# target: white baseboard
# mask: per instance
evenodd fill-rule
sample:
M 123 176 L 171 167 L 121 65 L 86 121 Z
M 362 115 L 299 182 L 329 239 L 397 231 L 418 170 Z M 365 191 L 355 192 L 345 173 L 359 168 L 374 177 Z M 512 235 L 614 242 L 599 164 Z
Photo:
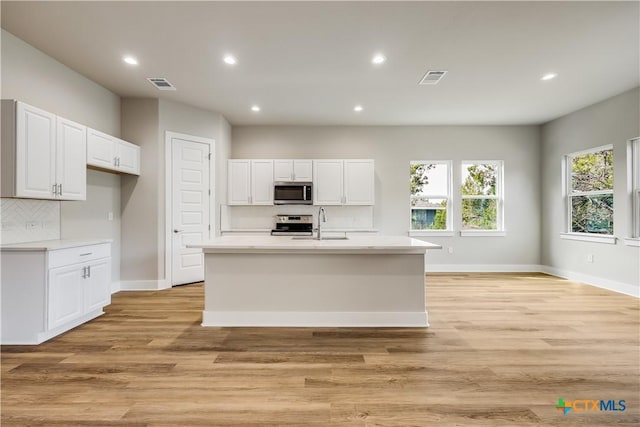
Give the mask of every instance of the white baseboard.
M 204 310 L 202 326 L 213 327 L 428 327 L 428 312 L 307 312 L 227 311 L 208 311 Z
M 426 272 L 444 272 L 448 273 L 465 272 L 485 272 L 489 273 L 506 272 L 542 272 L 542 265 L 514 264 L 508 264 L 504 265 L 496 264 L 428 264 L 424 267 Z
M 122 291 L 142 291 L 147 290 L 151 291 L 167 289 L 172 286 L 167 286 L 166 280 L 161 279 L 159 280 L 121 280 L 119 283 L 119 289 Z
M 120 281 L 113 281 L 111 284 L 111 294 L 114 294 L 120 291 L 121 289 Z
M 576 281 L 600 288 L 640 298 L 640 287 L 630 284 L 594 276 L 569 271 L 547 266 L 542 266 L 542 272 L 551 275 L 574 281 Z

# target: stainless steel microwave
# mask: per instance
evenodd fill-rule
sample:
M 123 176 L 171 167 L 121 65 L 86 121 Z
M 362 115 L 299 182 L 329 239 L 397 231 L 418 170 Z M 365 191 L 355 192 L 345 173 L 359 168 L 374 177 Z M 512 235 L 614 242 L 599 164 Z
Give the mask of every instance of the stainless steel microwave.
M 274 204 L 279 205 L 298 204 L 309 205 L 313 205 L 312 194 L 312 182 L 274 182 Z

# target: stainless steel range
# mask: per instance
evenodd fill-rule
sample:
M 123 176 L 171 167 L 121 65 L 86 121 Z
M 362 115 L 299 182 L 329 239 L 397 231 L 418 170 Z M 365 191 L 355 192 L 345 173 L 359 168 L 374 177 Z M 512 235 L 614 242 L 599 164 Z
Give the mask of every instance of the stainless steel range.
M 276 220 L 275 228 L 271 230 L 271 235 L 290 236 L 313 236 L 313 215 L 275 215 L 275 222 Z

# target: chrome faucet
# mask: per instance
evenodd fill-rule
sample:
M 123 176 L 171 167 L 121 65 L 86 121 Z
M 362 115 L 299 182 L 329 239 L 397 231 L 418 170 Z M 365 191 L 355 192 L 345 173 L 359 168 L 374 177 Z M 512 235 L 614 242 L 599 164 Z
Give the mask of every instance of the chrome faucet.
M 319 240 L 321 240 L 321 223 L 327 221 L 324 207 L 320 207 L 319 209 L 318 216 L 317 238 Z

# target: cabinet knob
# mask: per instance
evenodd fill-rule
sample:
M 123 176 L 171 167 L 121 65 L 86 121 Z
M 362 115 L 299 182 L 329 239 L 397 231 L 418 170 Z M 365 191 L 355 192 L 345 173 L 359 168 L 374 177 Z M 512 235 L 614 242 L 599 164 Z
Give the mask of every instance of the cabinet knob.
M 182 232 L 183 230 L 174 229 L 173 232 L 176 234 Z

